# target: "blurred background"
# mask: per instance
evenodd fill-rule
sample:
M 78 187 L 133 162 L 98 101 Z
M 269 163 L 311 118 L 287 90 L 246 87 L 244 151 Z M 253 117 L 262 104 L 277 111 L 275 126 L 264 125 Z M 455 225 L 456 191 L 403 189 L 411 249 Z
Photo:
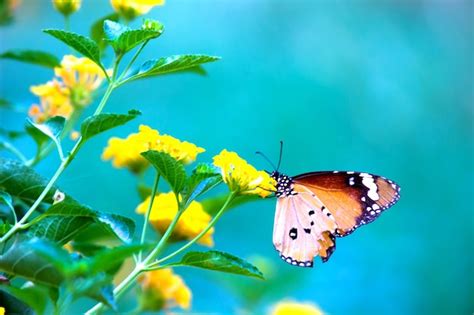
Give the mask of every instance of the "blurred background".
M 193 292 L 193 312 L 227 314 L 247 308 L 253 313 L 265 313 L 272 304 L 282 299 L 315 302 L 328 314 L 471 314 L 474 310 L 473 233 L 474 227 L 473 184 L 474 18 L 473 1 L 303 1 L 263 0 L 257 1 L 170 1 L 147 15 L 162 21 L 166 29 L 164 35 L 145 49 L 141 60 L 181 53 L 203 53 L 222 56 L 222 60 L 205 66 L 208 72 L 206 77 L 190 74 L 176 75 L 134 82 L 115 91 L 105 111 L 122 113 L 134 107 L 144 112 L 140 119 L 95 138 L 85 146 L 60 180 L 60 187 L 94 208 L 128 215 L 141 222 L 142 218 L 134 212 L 139 200 L 136 190 L 136 180 L 128 171 L 115 169 L 99 157 L 110 136 L 124 137 L 144 124 L 207 148 L 199 161 L 208 161 L 223 148 L 235 151 L 259 168 L 270 169 L 269 165 L 253 152 L 260 149 L 276 162 L 280 140 L 284 140 L 282 171 L 290 175 L 319 170 L 357 170 L 383 175 L 396 181 L 402 188 L 400 202 L 375 222 L 338 241 L 336 251 L 328 263 L 322 264 L 318 258 L 313 270 L 296 268 L 281 261 L 271 244 L 275 198 L 245 205 L 228 212 L 217 225 L 215 234 L 216 248 L 261 263 L 269 281 L 264 282 L 187 269 L 177 269 Z M 48 0 L 23 0 L 14 13 L 14 22 L 0 28 L 0 51 L 17 48 L 30 48 L 48 51 L 60 56 L 69 52 L 66 46 L 39 31 L 44 28 L 63 28 L 64 22 Z M 29 86 L 46 82 L 52 77 L 52 70 L 7 60 L 0 60 L 0 96 L 26 108 L 38 100 L 29 91 Z M 113 11 L 108 1 L 84 0 L 81 10 L 71 17 L 71 30 L 88 35 L 90 24 Z M 22 129 L 26 113 L 0 111 L 0 127 L 10 129 Z M 57 165 L 57 158 L 53 155 L 38 166 L 39 173 L 50 177 Z M 23 137 L 16 144 L 30 155 L 34 154 L 32 142 Z M 134 297 L 132 291 L 125 300 L 124 310 Z

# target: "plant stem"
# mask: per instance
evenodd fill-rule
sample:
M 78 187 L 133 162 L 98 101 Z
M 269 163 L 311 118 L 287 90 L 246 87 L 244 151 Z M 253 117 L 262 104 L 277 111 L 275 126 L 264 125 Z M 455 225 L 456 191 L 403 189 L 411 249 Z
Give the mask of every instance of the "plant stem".
M 175 227 L 178 220 L 181 215 L 182 211 L 178 211 L 177 215 L 176 215 L 163 236 L 160 241 L 157 245 L 147 257 L 142 261 L 137 264 L 133 270 L 114 290 L 114 296 L 116 299 L 126 292 L 127 289 L 135 283 L 135 280 L 140 273 L 145 270 L 147 265 L 152 261 L 161 250 L 170 236 Z M 85 313 L 87 315 L 94 314 L 98 312 L 104 308 L 104 303 L 99 303 L 90 309 Z
M 140 240 L 140 244 L 144 244 L 145 241 L 147 228 L 149 224 L 149 219 L 153 204 L 157 191 L 160 178 L 160 175 L 157 171 L 156 175 L 153 187 L 152 186 L 152 191 L 150 199 L 150 202 L 146 213 L 145 218 L 143 225 L 142 232 Z M 138 258 L 139 257 L 138 261 L 141 262 L 142 258 L 143 251 L 140 251 L 139 254 Z
M 145 259 L 137 264 L 134 269 L 114 290 L 114 295 L 116 298 L 122 295 L 130 286 L 134 284 L 136 278 L 146 267 L 151 261 L 155 259 L 156 255 L 160 252 L 171 235 L 183 211 L 179 209 L 177 214 L 172 221 L 160 241 L 155 247 L 148 255 Z M 101 303 L 99 303 L 85 313 L 86 315 L 93 314 L 100 311 L 105 305 Z
M 68 31 L 70 31 L 70 15 L 64 15 L 65 30 Z
M 62 161 L 59 167 L 42 192 L 30 208 L 25 214 L 4 236 L 0 238 L 0 243 L 4 242 L 10 237 L 18 230 L 23 228 L 24 222 L 30 217 L 46 196 L 56 181 L 62 173 L 66 167 L 69 162 L 71 154 L 66 159 Z
M 101 113 L 112 92 L 115 88 L 116 87 L 114 83 L 110 83 L 107 88 L 107 89 L 104 94 L 102 99 L 94 113 L 93 116 L 95 116 Z
M 48 183 L 39 196 L 30 208 L 20 220 L 5 234 L 0 239 L 0 243 L 5 242 L 9 238 L 17 231 L 24 228 L 24 224 L 34 212 L 44 199 L 53 186 L 65 169 L 74 158 L 79 150 L 83 143 L 82 137 L 80 137 L 75 144 L 68 156 L 63 160 L 62 160 L 60 165 Z M 113 84 L 109 84 L 109 85 L 97 109 L 94 114 L 94 116 L 100 113 L 104 107 L 111 93 L 115 87 Z
M 36 156 L 27 162 L 26 165 L 31 167 L 35 165 L 47 156 L 49 155 L 49 154 L 56 145 L 54 141 L 50 141 L 45 147 L 38 152 L 37 152 Z M 64 139 L 69 133 L 72 129 L 73 127 L 80 117 L 83 111 L 82 109 L 75 109 L 72 114 L 70 118 L 68 119 L 66 124 L 63 130 L 61 135 L 61 139 Z
M 132 58 L 129 63 L 126 67 L 117 81 L 120 82 L 121 79 L 126 75 L 128 71 L 135 61 L 141 52 L 147 44 L 149 41 L 150 40 L 146 40 L 140 47 L 136 52 Z
M 135 283 L 135 280 L 139 274 L 145 271 L 149 271 L 151 269 L 156 270 L 166 267 L 164 266 L 159 266 L 158 263 L 167 260 L 183 251 L 199 240 L 202 237 L 215 225 L 217 221 L 222 215 L 235 196 L 235 193 L 230 193 L 222 207 L 210 222 L 205 229 L 189 242 L 178 250 L 162 259 L 154 263 L 151 263 L 161 251 L 172 233 L 183 211 L 184 210 L 180 209 L 163 236 L 160 241 L 145 259 L 137 264 L 134 269 L 114 290 L 114 295 L 117 300 L 129 288 Z M 98 303 L 84 314 L 90 315 L 100 311 L 104 306 L 102 303 Z
M 232 201 L 236 194 L 232 193 L 228 196 L 228 197 L 225 202 L 221 208 L 210 222 L 205 229 L 200 232 L 199 234 L 186 244 L 174 252 L 152 264 L 152 266 L 154 265 L 158 265 L 174 257 L 182 252 L 191 246 L 195 243 L 207 233 L 216 223 L 219 219 L 224 213 L 225 210 Z

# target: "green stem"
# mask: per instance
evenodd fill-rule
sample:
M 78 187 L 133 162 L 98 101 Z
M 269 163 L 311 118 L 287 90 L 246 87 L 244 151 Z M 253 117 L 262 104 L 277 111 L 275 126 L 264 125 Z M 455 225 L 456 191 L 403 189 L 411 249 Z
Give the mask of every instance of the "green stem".
M 107 102 L 112 92 L 115 88 L 116 87 L 114 83 L 110 83 L 108 86 L 107 90 L 105 92 L 102 99 L 94 113 L 93 116 L 95 116 L 101 113 Z
M 120 82 L 120 81 L 126 74 L 130 68 L 136 60 L 139 55 L 144 48 L 147 44 L 149 41 L 150 40 L 146 40 L 140 47 L 136 52 L 129 63 L 126 67 L 117 81 Z
M 56 145 L 55 145 L 54 141 L 50 141 L 44 148 L 44 149 L 39 150 L 34 158 L 28 161 L 27 161 L 26 165 L 31 167 L 36 165 L 39 162 L 49 155 L 49 153 L 53 150 Z M 70 118 L 68 119 L 64 128 L 61 134 L 61 139 L 64 139 L 69 133 L 80 117 L 83 111 L 83 109 L 75 109 L 72 114 Z
M 20 220 L 5 234 L 0 239 L 0 243 L 4 242 L 12 236 L 18 230 L 23 228 L 23 225 L 27 220 L 33 213 L 43 200 L 46 196 L 56 181 L 62 173 L 66 167 L 70 160 L 71 154 L 66 159 L 62 161 L 59 167 L 42 192 L 30 208 Z
M 140 244 L 144 244 L 145 241 L 147 228 L 149 224 L 149 219 L 153 204 L 154 200 L 156 196 L 159 182 L 160 178 L 160 175 L 157 171 L 156 175 L 153 187 L 152 186 L 152 191 L 150 199 L 150 202 L 146 213 L 145 218 L 143 225 L 140 241 Z M 140 250 L 138 258 L 139 257 L 138 261 L 141 261 L 143 252 L 141 251 Z
M 66 31 L 70 31 L 70 15 L 64 15 L 65 29 Z
M 114 63 L 112 76 L 112 80 L 113 82 L 117 82 L 116 78 L 117 78 L 119 67 L 120 62 L 122 59 L 124 55 L 122 54 L 118 54 L 120 55 L 117 55 L 115 60 Z
M 177 214 L 173 219 L 169 226 L 160 240 L 153 250 L 150 253 L 143 261 L 142 264 L 146 266 L 147 265 L 156 258 L 156 257 L 162 250 L 166 244 L 166 243 L 171 236 L 178 221 L 183 212 L 182 210 L 179 210 Z
M 117 300 L 130 287 L 135 284 L 135 280 L 139 274 L 145 271 L 156 270 L 167 267 L 165 266 L 159 266 L 157 262 L 162 262 L 180 253 L 196 242 L 208 232 L 216 223 L 236 195 L 235 193 L 231 193 L 219 211 L 210 222 L 207 227 L 187 244 L 182 247 L 175 252 L 154 263 L 151 263 L 165 246 L 167 241 L 171 235 L 183 211 L 180 209 L 163 236 L 160 241 L 148 256 L 141 262 L 136 265 L 134 269 L 114 290 L 114 295 Z M 88 315 L 95 314 L 104 308 L 103 303 L 98 303 L 84 314 Z
M 68 156 L 63 160 L 53 176 L 48 183 L 39 196 L 30 208 L 20 220 L 5 234 L 0 239 L 0 243 L 3 243 L 19 230 L 25 228 L 24 224 L 34 212 L 44 199 L 65 169 L 74 158 L 79 150 L 83 143 L 83 139 L 84 138 L 80 137 L 75 144 Z M 115 86 L 110 83 L 97 109 L 94 114 L 94 116 L 100 113 L 104 107 L 109 97 Z
M 179 210 L 177 214 L 172 221 L 160 241 L 144 260 L 138 263 L 133 270 L 114 290 L 114 295 L 117 300 L 127 289 L 135 283 L 135 279 L 140 273 L 146 269 L 148 264 L 155 259 L 164 246 L 171 235 L 183 211 Z M 104 304 L 98 303 L 93 307 L 86 312 L 86 315 L 94 314 L 98 312 L 104 308 Z
M 221 208 L 210 222 L 205 229 L 200 232 L 199 234 L 186 244 L 174 252 L 163 258 L 157 261 L 150 266 L 151 267 L 155 265 L 158 265 L 174 257 L 182 252 L 191 246 L 204 236 L 216 223 L 223 214 L 224 214 L 225 210 L 229 205 L 232 201 L 236 194 L 232 193 L 228 196 L 228 197 L 225 202 Z

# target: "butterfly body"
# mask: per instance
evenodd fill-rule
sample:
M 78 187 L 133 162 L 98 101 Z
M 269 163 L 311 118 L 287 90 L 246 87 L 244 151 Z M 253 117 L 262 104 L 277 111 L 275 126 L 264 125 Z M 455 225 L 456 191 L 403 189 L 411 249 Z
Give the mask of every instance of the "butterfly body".
M 335 249 L 335 238 L 345 236 L 351 233 L 359 227 L 373 221 L 385 210 L 394 204 L 399 198 L 400 187 L 392 181 L 383 177 L 366 173 L 332 171 L 307 173 L 291 177 L 276 171 L 270 174 L 276 180 L 276 190 L 275 194 L 278 199 L 275 215 L 273 242 L 282 259 L 295 266 L 312 267 L 314 256 L 320 256 L 323 262 L 327 261 Z

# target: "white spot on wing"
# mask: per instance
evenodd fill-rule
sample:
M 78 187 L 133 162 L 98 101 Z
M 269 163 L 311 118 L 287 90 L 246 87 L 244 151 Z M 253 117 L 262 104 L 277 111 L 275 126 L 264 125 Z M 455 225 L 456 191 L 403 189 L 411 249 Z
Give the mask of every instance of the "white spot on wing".
M 378 200 L 379 198 L 379 196 L 377 192 L 377 186 L 375 183 L 374 178 L 370 175 L 366 177 L 363 177 L 362 182 L 363 185 L 366 186 L 369 190 L 367 194 L 369 198 L 370 198 L 373 200 Z M 361 175 L 362 177 L 362 174 L 366 174 L 365 173 L 361 173 Z

